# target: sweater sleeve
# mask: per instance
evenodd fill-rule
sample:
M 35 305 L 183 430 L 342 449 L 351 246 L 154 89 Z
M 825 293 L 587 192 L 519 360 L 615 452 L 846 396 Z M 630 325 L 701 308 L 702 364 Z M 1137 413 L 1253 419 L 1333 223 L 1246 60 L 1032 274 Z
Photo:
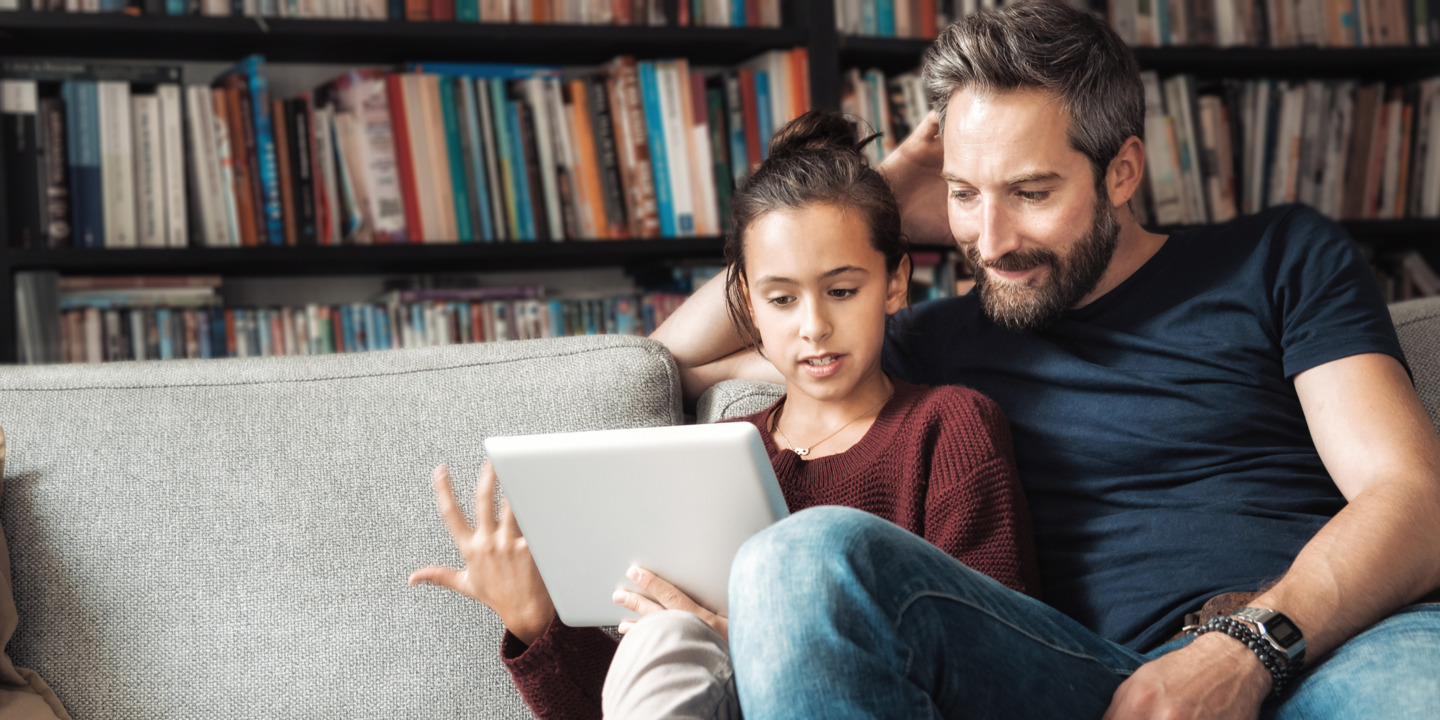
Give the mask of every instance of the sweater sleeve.
M 1041 592 L 1028 504 L 1018 478 L 1008 423 L 998 405 L 986 396 L 965 388 L 947 388 L 939 401 L 932 432 L 935 438 L 930 459 L 930 474 L 925 501 L 924 538 L 968 566 L 991 577 L 1010 588 L 1038 598 Z
M 507 630 L 501 642 L 502 659 L 523 699 L 540 720 L 599 720 L 601 716 L 601 691 L 618 643 L 599 628 L 574 628 L 564 625 L 557 617 L 529 647 Z

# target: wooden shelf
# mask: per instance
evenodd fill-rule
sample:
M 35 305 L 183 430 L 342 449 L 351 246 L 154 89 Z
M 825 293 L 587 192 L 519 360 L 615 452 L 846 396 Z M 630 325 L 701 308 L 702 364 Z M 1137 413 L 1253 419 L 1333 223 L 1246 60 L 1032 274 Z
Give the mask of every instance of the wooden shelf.
M 13 57 L 90 58 L 145 60 L 233 61 L 256 52 L 272 62 L 299 62 L 395 64 L 412 61 L 462 61 L 579 65 L 600 63 L 624 52 L 643 58 L 686 57 L 694 64 L 735 64 L 766 51 L 805 45 L 806 35 L 798 29 L 633 27 L 584 25 L 443 23 L 153 16 L 135 17 L 119 13 L 91 14 L 0 12 L 0 55 Z
M 643 267 L 679 260 L 721 260 L 722 240 L 716 237 L 698 238 L 627 241 L 424 244 L 354 246 L 153 249 L 10 249 L 0 254 L 0 264 L 12 271 L 51 270 L 66 274 L 214 274 L 230 276 L 288 276 L 358 274 L 462 273 L 611 266 Z

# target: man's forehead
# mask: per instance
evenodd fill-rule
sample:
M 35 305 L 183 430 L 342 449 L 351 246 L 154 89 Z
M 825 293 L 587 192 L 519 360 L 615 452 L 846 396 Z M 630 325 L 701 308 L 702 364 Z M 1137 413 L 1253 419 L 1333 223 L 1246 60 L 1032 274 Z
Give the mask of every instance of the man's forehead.
M 1012 184 L 1061 177 L 1066 166 L 1084 158 L 1068 144 L 1069 116 L 1062 103 L 1055 94 L 1029 89 L 993 92 L 957 91 L 951 98 L 942 135 L 943 155 L 942 175 L 950 182 L 974 182 L 978 179 L 968 175 L 984 175 L 988 181 L 1000 181 Z

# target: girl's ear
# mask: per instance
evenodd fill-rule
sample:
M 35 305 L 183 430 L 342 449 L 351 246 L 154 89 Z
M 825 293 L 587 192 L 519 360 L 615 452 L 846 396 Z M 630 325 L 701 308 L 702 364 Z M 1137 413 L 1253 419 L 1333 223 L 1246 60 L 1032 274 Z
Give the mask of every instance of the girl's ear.
M 911 274 L 911 256 L 907 253 L 901 260 L 894 272 L 890 274 L 887 283 L 885 311 L 887 315 L 894 314 L 908 305 L 908 287 Z

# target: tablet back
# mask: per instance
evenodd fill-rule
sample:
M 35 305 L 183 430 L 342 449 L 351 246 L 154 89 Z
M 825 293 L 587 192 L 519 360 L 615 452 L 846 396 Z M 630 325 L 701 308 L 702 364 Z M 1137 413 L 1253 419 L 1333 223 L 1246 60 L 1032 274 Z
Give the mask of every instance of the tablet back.
M 634 563 L 674 584 L 703 606 L 727 615 L 727 586 L 730 564 L 740 545 L 752 535 L 789 514 L 756 426 L 746 422 L 727 423 L 489 438 L 484 444 L 562 622 L 572 626 L 605 626 L 633 617 L 633 613 L 610 600 L 615 588 L 638 589 L 625 578 L 625 570 Z

